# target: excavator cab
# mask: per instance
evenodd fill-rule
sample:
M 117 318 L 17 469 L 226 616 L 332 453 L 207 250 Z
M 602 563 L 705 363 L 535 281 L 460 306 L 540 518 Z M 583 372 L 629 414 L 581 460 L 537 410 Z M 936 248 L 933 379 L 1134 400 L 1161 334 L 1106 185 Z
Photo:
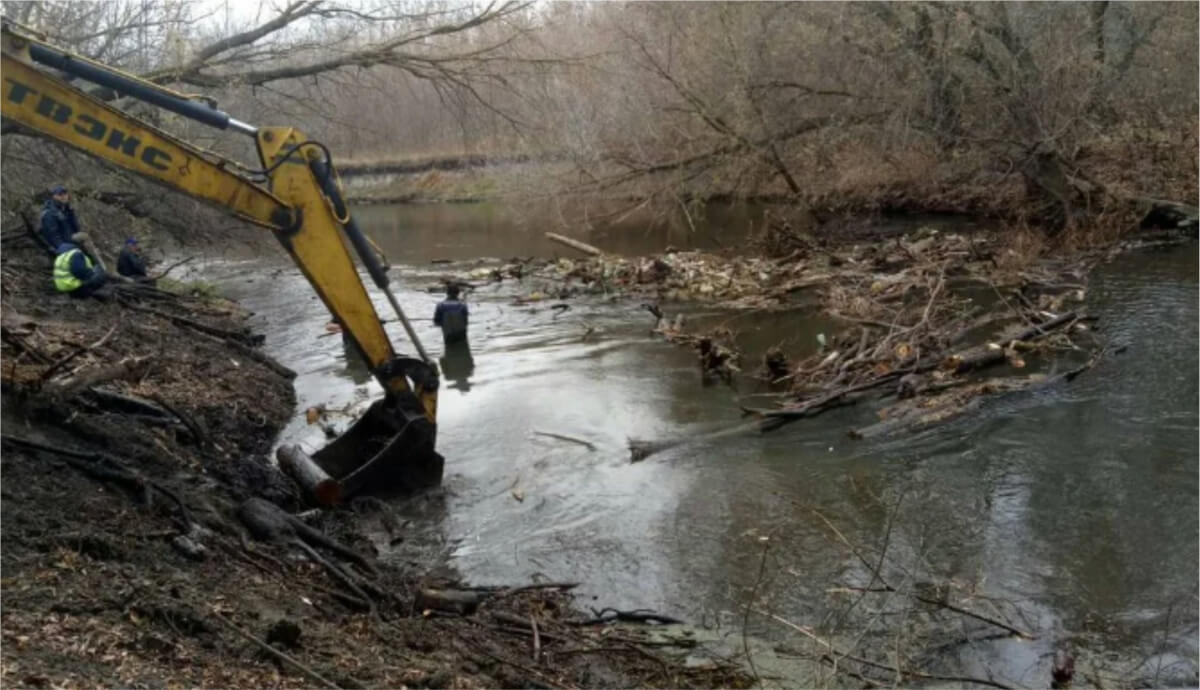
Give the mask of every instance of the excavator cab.
M 0 28 L 4 79 L 0 100 L 3 118 L 186 194 L 221 207 L 249 223 L 271 231 L 303 273 L 386 392 L 346 433 L 310 457 L 296 450 L 285 464 L 318 502 L 331 503 L 366 491 L 415 490 L 440 483 L 444 460 L 435 450 L 438 373 L 389 286 L 389 277 L 376 252 L 347 209 L 329 149 L 292 127 L 255 127 L 216 109 L 210 100 L 181 94 L 54 46 L 37 32 L 5 20 Z M 49 68 L 203 123 L 253 137 L 261 169 L 255 169 L 190 144 L 83 91 L 45 68 Z M 416 352 L 414 357 L 397 354 L 355 265 L 351 249 L 394 311 Z

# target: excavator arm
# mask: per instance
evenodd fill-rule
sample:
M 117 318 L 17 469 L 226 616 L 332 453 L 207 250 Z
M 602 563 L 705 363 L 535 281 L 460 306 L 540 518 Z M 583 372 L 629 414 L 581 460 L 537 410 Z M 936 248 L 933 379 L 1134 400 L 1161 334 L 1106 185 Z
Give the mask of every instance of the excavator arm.
M 401 428 L 408 428 L 417 416 L 423 417 L 430 447 L 436 418 L 437 373 L 389 287 L 387 275 L 371 245 L 347 211 L 327 148 L 291 127 L 254 127 L 196 100 L 50 45 L 33 31 L 5 22 L 1 28 L 3 81 L 0 102 L 3 117 L 43 135 L 158 182 L 187 195 L 220 206 L 245 221 L 273 232 L 350 338 L 388 394 L 387 411 L 372 411 L 375 417 L 395 416 Z M 253 137 L 262 169 L 255 171 L 209 151 L 205 151 L 80 90 L 34 64 L 40 64 L 221 129 L 230 129 Z M 412 341 L 419 357 L 398 357 L 351 256 L 347 238 L 378 288 L 385 294 Z M 354 453 L 347 443 L 340 454 Z

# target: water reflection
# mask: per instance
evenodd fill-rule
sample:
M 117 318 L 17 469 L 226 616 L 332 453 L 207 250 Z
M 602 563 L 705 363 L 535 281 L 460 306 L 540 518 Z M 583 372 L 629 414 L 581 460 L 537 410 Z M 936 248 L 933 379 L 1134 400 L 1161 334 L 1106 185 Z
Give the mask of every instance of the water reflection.
M 467 393 L 470 389 L 470 378 L 474 371 L 474 361 L 469 342 L 465 341 L 445 343 L 443 356 L 439 360 L 443 380 L 451 382 L 449 387 Z
M 534 204 L 518 206 L 493 203 L 469 204 L 395 204 L 358 206 L 351 209 L 357 221 L 380 245 L 388 257 L 398 263 L 424 265 L 433 260 L 462 260 L 480 257 L 549 256 L 577 254 L 545 238 L 544 231 L 551 230 L 594 244 L 610 252 L 631 256 L 663 251 L 669 246 L 712 250 L 735 245 L 760 226 L 764 207 L 760 204 L 733 203 L 708 205 L 704 212 L 694 217 L 695 229 L 680 220 L 665 218 L 644 210 L 616 216 L 592 215 L 592 222 L 565 223 L 557 207 Z

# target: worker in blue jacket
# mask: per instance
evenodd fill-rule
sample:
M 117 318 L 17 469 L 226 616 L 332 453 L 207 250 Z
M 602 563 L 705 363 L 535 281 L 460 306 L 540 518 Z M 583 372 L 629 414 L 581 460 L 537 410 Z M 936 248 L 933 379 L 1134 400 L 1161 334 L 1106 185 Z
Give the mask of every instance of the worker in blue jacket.
M 445 343 L 456 343 L 465 341 L 467 337 L 468 313 L 468 308 L 466 304 L 459 300 L 460 289 L 458 285 L 451 283 L 446 288 L 447 299 L 437 305 L 433 319 L 434 324 L 441 327 Z
M 93 295 L 108 282 L 108 275 L 100 268 L 95 266 L 91 258 L 75 245 L 68 241 L 58 245 L 54 263 L 53 276 L 55 288 L 60 292 L 69 293 L 72 297 L 83 298 Z
M 75 235 L 80 232 L 80 227 L 74 210 L 71 206 L 69 193 L 66 187 L 60 184 L 56 184 L 50 189 L 51 197 L 46 200 L 40 219 L 40 232 L 50 248 L 55 249 L 65 243 L 69 243 Z
M 139 282 L 154 282 L 148 278 L 146 263 L 136 238 L 129 237 L 126 241 L 118 256 L 117 267 L 118 274 Z

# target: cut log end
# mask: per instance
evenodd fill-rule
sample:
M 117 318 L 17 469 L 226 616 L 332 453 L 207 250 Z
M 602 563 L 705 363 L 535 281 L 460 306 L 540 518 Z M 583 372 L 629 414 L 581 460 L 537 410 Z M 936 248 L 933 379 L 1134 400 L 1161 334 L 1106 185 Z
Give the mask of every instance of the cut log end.
M 328 507 L 340 503 L 343 497 L 343 488 L 340 482 L 332 478 L 306 453 L 296 444 L 280 446 L 277 453 L 280 468 L 297 482 L 309 500 L 318 505 Z
M 332 479 L 327 479 L 320 482 L 312 488 L 312 494 L 317 503 L 323 506 L 332 506 L 341 503 L 343 498 L 343 492 L 340 483 Z

